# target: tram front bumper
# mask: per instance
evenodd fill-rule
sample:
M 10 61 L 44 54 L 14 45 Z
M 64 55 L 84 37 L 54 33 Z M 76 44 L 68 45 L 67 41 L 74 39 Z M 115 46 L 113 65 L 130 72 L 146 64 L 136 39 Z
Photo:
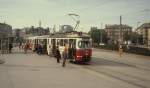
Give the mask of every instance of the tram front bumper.
M 91 56 L 77 56 L 76 60 L 79 62 L 89 62 L 91 60 Z

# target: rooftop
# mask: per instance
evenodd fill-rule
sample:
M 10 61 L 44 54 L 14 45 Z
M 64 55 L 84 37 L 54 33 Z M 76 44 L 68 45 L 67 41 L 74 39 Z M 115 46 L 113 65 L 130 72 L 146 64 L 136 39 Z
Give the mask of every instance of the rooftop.
M 150 28 L 150 23 L 145 23 L 143 24 L 136 29 L 145 29 Z
M 105 29 L 120 29 L 120 25 L 116 24 L 112 24 L 111 26 L 111 24 L 107 24 L 105 27 Z M 127 28 L 132 29 L 132 27 L 125 24 L 122 24 L 121 27 L 123 28 Z

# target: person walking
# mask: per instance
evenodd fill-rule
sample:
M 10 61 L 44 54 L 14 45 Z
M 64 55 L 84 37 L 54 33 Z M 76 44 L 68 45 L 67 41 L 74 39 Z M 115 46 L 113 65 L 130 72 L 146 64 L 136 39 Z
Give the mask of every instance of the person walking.
M 58 45 L 56 48 L 56 52 L 54 53 L 56 53 L 57 63 L 60 63 L 61 56 Z
M 25 43 L 22 43 L 21 49 L 23 50 L 25 46 Z
M 19 50 L 21 50 L 22 46 L 22 42 L 20 42 L 19 45 Z
M 28 48 L 29 50 L 29 43 L 26 43 L 24 47 L 24 51 L 26 55 Z
M 41 55 L 42 53 L 42 45 L 40 43 L 37 48 L 37 54 Z
M 13 47 L 12 43 L 9 43 L 9 53 L 12 53 L 12 49 Z
M 65 67 L 66 65 L 66 60 L 68 56 L 68 48 L 66 43 L 64 48 L 63 55 L 63 61 L 62 66 Z

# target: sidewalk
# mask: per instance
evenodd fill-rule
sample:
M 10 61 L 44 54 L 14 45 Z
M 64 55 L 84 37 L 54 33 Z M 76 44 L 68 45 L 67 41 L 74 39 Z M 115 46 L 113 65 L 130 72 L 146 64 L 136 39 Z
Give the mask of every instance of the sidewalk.
M 30 52 L 26 54 L 18 52 L 18 54 L 15 50 L 15 53 L 4 55 L 5 63 L 0 65 L 0 88 L 96 88 L 100 87 L 105 88 L 113 88 L 111 87 L 118 88 L 116 87 L 121 88 L 121 86 L 118 87 L 118 85 L 113 85 L 113 83 L 109 83 L 109 86 L 108 83 L 110 81 L 106 80 L 102 75 L 102 78 L 90 74 L 85 71 L 81 70 L 84 69 L 79 67 L 80 66 L 74 66 L 71 64 L 67 63 L 66 67 L 65 68 L 61 67 L 61 65 L 57 63 L 55 59 L 45 55 L 38 55 Z

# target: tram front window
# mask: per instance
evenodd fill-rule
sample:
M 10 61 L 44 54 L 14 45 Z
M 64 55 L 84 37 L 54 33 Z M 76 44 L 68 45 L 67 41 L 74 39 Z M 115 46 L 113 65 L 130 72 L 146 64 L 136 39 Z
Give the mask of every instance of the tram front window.
M 91 45 L 90 41 L 79 41 L 78 45 L 80 49 L 81 48 L 90 48 L 91 46 Z

